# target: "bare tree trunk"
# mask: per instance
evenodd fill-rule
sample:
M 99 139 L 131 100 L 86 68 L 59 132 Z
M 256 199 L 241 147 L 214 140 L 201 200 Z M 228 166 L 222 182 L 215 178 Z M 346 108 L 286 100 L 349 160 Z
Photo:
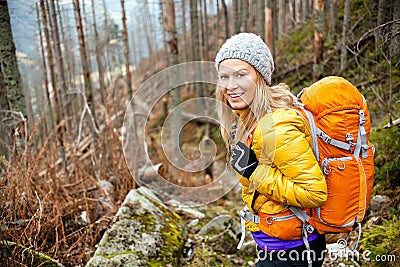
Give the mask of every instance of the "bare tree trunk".
M 47 15 L 45 5 L 45 0 L 40 0 L 41 12 L 42 13 L 43 25 L 47 47 L 47 55 L 48 63 L 50 71 L 50 77 L 52 88 L 53 94 L 54 108 L 56 112 L 56 125 L 58 125 L 61 121 L 61 117 L 58 92 L 56 86 L 56 81 L 54 68 L 53 53 L 52 49 L 51 48 L 51 40 L 50 35 L 48 30 L 48 26 Z M 62 132 L 59 132 L 59 140 L 62 144 Z
M 266 40 L 266 34 L 265 36 L 266 30 L 266 10 L 267 12 L 266 5 L 266 1 L 264 0 L 258 0 L 257 3 L 258 18 L 257 23 L 257 32 L 261 37 L 264 40 Z
M 53 129 L 53 111 L 50 99 L 50 95 L 48 83 L 47 68 L 45 57 L 44 46 L 43 48 L 44 41 L 42 35 L 42 31 L 41 27 L 38 3 L 35 4 L 36 10 L 38 26 L 40 45 L 39 43 L 40 47 L 42 62 L 42 68 L 43 72 L 44 84 L 46 96 L 46 101 L 49 112 L 46 112 L 47 118 L 48 118 L 45 122 L 45 130 L 46 134 L 46 138 L 49 131 L 49 129 Z
M 295 27 L 296 23 L 296 12 L 295 7 L 294 0 L 289 0 L 287 4 L 288 14 L 287 16 L 286 14 L 286 18 L 289 18 L 290 25 L 291 27 L 289 28 L 293 29 Z
M 132 85 L 131 87 L 132 80 L 130 68 L 129 52 L 129 48 L 127 31 L 126 20 L 125 11 L 124 0 L 121 0 L 122 17 L 123 29 L 123 36 L 124 48 L 125 62 L 126 76 L 127 78 L 129 98 L 133 97 L 132 96 Z
M 329 37 L 331 41 L 333 41 L 335 40 L 336 32 L 338 17 L 338 5 L 337 0 L 331 0 L 330 5 L 330 20 Z
M 296 18 L 295 16 L 296 20 L 295 19 L 297 25 L 298 24 L 302 22 L 302 11 L 303 13 L 302 7 L 301 0 L 295 0 L 295 4 Z
M 229 22 L 227 6 L 225 0 L 221 0 L 222 5 L 223 9 L 224 17 L 225 33 L 225 39 L 226 39 L 230 36 L 229 27 Z
M 274 49 L 274 45 L 273 26 L 273 15 L 274 17 L 273 8 L 273 3 L 270 3 L 273 1 L 269 2 L 268 2 L 265 7 L 265 41 L 267 45 L 270 49 L 272 52 Z
M 94 0 L 91 0 L 91 5 L 93 21 L 93 25 L 95 41 L 95 45 L 96 59 L 97 63 L 98 75 L 100 90 L 101 100 L 104 106 L 106 99 L 105 93 L 106 88 L 104 82 L 104 75 L 102 58 L 102 54 L 100 45 L 100 41 L 96 23 L 96 18 Z
M 137 41 L 135 39 L 134 30 L 131 30 L 130 35 L 130 36 L 132 47 L 133 52 L 132 50 L 133 58 L 132 56 L 133 61 L 133 63 L 132 61 L 133 66 L 137 66 L 139 61 L 138 58 L 137 45 Z
M 22 112 L 23 115 L 26 116 L 26 107 L 25 98 L 23 92 L 21 77 L 18 67 L 18 62 L 16 56 L 16 51 L 13 38 L 7 1 L 0 1 L 0 64 L 4 79 L 4 83 L 7 88 L 8 97 L 10 104 L 11 110 L 18 112 Z
M 90 63 L 91 61 L 90 56 L 91 56 L 90 52 L 89 29 L 86 13 L 86 5 L 85 0 L 79 3 L 81 3 L 82 9 L 81 16 L 82 14 L 82 29 L 86 38 L 85 46 L 86 52 L 86 56 L 88 56 L 89 60 Z M 91 64 L 89 65 L 91 66 Z M 89 68 L 91 69 L 91 67 Z
M 307 0 L 303 0 L 302 2 L 301 0 L 302 16 L 302 21 L 305 22 L 308 17 L 308 12 L 309 12 L 307 4 L 308 0 L 306 1 Z
M 69 18 L 69 11 L 67 10 L 63 10 L 65 21 L 66 26 L 66 30 L 62 31 L 62 32 L 66 34 L 63 34 L 63 38 L 65 43 L 65 49 L 67 60 L 67 72 L 69 76 L 69 80 L 67 84 L 69 84 L 70 88 L 77 90 L 76 86 L 76 80 L 75 82 L 76 76 L 75 67 L 76 67 L 74 54 L 73 51 L 73 43 L 71 35 L 72 31 L 72 27 Z
M 177 40 L 176 21 L 175 8 L 174 1 L 172 0 L 165 0 L 166 6 L 167 29 L 167 36 L 169 36 L 168 41 L 167 39 L 169 49 L 170 59 L 170 64 L 174 65 L 179 63 L 178 60 L 178 44 Z M 196 4 L 196 12 L 197 10 L 197 2 Z M 196 17 L 197 19 L 197 15 L 196 13 Z M 198 30 L 198 25 L 197 28 Z M 177 104 L 179 103 L 174 103 Z
M 32 129 L 35 124 L 35 119 L 33 115 L 32 98 L 31 90 L 29 84 L 29 80 L 25 82 L 22 78 L 23 77 L 29 77 L 26 68 L 22 68 L 21 70 L 22 74 L 21 76 L 21 80 L 22 92 L 24 96 L 26 109 L 26 116 L 28 120 L 27 129 L 27 133 L 31 133 Z
M 111 38 L 110 37 L 110 28 L 108 22 L 108 18 L 107 9 L 106 5 L 105 0 L 102 0 L 104 17 L 104 26 L 103 24 L 104 30 L 104 34 L 106 46 L 105 45 L 106 49 L 105 58 L 106 58 L 105 63 L 105 69 L 108 74 L 109 75 L 106 75 L 107 80 L 107 84 L 110 84 L 112 77 L 112 64 L 110 59 L 111 51 L 109 42 Z
M 350 13 L 350 8 L 351 0 L 345 0 L 344 14 L 343 25 L 342 37 L 341 54 L 341 63 L 340 68 L 342 72 L 345 68 L 347 64 L 347 37 L 346 39 L 347 34 L 349 21 Z
M 70 118 L 68 107 L 66 106 L 67 102 L 65 98 L 67 91 L 64 74 L 63 57 L 61 53 L 60 41 L 59 34 L 58 25 L 56 16 L 55 7 L 54 1 L 50 1 L 49 6 L 50 7 L 49 12 L 52 26 L 52 30 L 54 41 L 54 47 L 56 66 L 58 74 L 58 79 L 57 79 L 59 86 L 61 95 L 59 99 L 60 103 L 61 112 L 64 116 L 67 133 L 70 133 L 70 129 L 71 127 L 69 122 Z M 70 135 L 66 134 L 68 135 L 64 135 L 64 138 Z M 58 90 L 58 85 L 57 88 Z
M 182 31 L 183 33 L 181 46 L 181 50 L 183 54 L 183 58 L 184 62 L 185 62 L 189 61 L 188 52 L 187 42 L 187 38 L 186 19 L 186 1 L 184 0 L 182 0 L 181 7 L 182 25 Z
M 16 51 L 14 43 L 7 1 L 0 1 L 0 92 L 2 96 L 0 96 L 0 152 L 5 158 L 10 160 L 11 164 L 15 164 L 13 161 L 16 155 L 17 157 L 19 150 L 11 150 L 6 147 L 15 148 L 14 128 L 15 130 L 19 124 L 13 122 L 13 125 L 7 126 L 7 121 L 8 115 L 4 110 L 10 110 L 20 112 L 23 116 L 27 115 L 26 103 L 22 85 L 21 75 L 18 68 L 18 63 L 16 55 Z M 2 174 L 2 166 L 3 164 L 0 160 L 0 174 Z M 23 134 L 20 131 L 19 134 Z
M 146 39 L 147 44 L 148 48 L 149 55 L 149 59 L 151 59 L 151 62 L 155 62 L 154 57 L 154 51 L 152 42 L 151 37 L 151 32 L 150 32 L 153 27 L 152 28 L 151 22 L 149 23 L 150 18 L 148 5 L 147 0 L 145 0 L 143 4 L 144 12 L 144 17 L 143 17 L 145 29 Z
M 389 4 L 390 0 L 379 0 L 378 3 L 378 9 L 377 26 L 378 26 L 382 25 L 388 21 L 388 16 L 391 12 L 388 12 L 389 8 Z M 376 59 L 378 63 L 380 62 L 380 48 L 379 50 L 381 40 L 382 40 L 384 32 L 381 28 L 378 28 L 375 32 L 374 30 L 375 36 L 375 54 L 377 59 Z M 378 73 L 378 68 L 379 64 L 377 64 L 376 65 L 376 70 Z
M 166 37 L 166 33 L 164 29 L 166 29 L 166 19 L 164 7 L 164 0 L 159 0 L 159 1 L 160 19 L 162 32 L 162 36 L 163 44 L 164 44 L 163 49 L 167 50 Z
M 6 120 L 8 116 L 4 111 L 6 111 L 10 110 L 9 99 L 8 101 L 7 92 L 7 88 L 4 82 L 4 79 L 1 66 L 0 64 L 0 114 L 1 118 L 0 122 L 0 156 L 4 156 L 5 161 L 10 159 L 10 155 L 9 153 L 10 149 L 7 147 L 11 145 L 11 130 L 6 125 Z M 4 175 L 2 165 L 3 165 L 0 161 L 0 175 Z
M 167 38 L 170 65 L 174 65 L 178 64 L 178 49 L 176 25 L 176 20 L 175 11 L 174 0 L 165 0 L 166 8 L 167 28 L 167 32 L 168 40 Z M 174 112 L 170 114 L 172 116 L 170 128 L 170 141 L 174 148 L 180 149 L 182 142 L 180 136 L 180 132 L 182 124 L 182 115 L 180 110 L 178 106 L 180 102 L 180 91 L 176 89 L 171 91 L 170 92 L 171 104 L 171 108 L 176 108 Z M 174 157 L 174 162 L 180 162 L 180 153 L 174 153 L 174 155 L 169 155 Z M 172 81 L 173 85 L 173 81 L 177 77 L 171 77 Z
M 248 0 L 244 0 L 246 1 L 241 1 L 242 6 L 241 7 L 241 16 L 242 14 L 241 21 L 242 21 L 240 31 L 247 32 L 248 30 L 249 11 L 249 4 Z
M 190 17 L 191 31 L 191 35 L 192 45 L 191 43 L 192 49 L 192 61 L 196 61 L 200 60 L 200 56 L 199 52 L 201 48 L 200 47 L 199 29 L 198 10 L 198 0 L 190 0 Z
M 70 21 L 70 13 L 68 10 L 64 10 L 64 16 L 66 24 L 67 25 L 66 30 L 61 32 L 65 32 L 64 38 L 65 42 L 65 50 L 67 57 L 67 67 L 69 75 L 69 87 L 73 90 L 79 92 L 83 92 L 84 90 L 82 83 L 77 78 L 77 71 L 75 55 L 74 51 L 72 35 L 73 29 L 72 24 Z M 82 98 L 74 94 L 67 94 L 67 100 L 70 105 L 72 109 L 71 114 L 73 120 L 73 124 L 79 125 L 80 116 L 78 114 L 78 110 L 80 110 L 82 106 Z M 76 134 L 78 134 L 79 129 L 74 128 L 70 129 Z
M 233 23 L 234 27 L 233 30 L 234 34 L 236 34 L 240 32 L 241 24 L 241 12 L 240 5 L 241 1 L 239 0 L 233 0 L 232 2 L 234 15 L 233 18 Z
M 203 43 L 204 51 L 202 59 L 206 61 L 209 60 L 208 51 L 210 50 L 209 47 L 209 41 L 208 37 L 210 33 L 209 34 L 208 20 L 207 9 L 207 5 L 206 0 L 201 0 L 201 1 L 203 5 L 203 24 L 204 26 L 202 32 L 203 38 Z
M 216 25 L 216 30 L 215 28 L 216 34 L 216 51 L 218 51 L 221 45 L 223 37 L 222 37 L 220 24 L 221 20 L 221 16 L 220 9 L 219 0 L 216 0 L 216 20 L 217 18 Z
M 278 13 L 279 11 L 279 16 L 278 35 L 276 36 L 280 36 L 283 35 L 286 31 L 286 0 L 278 0 L 279 4 Z
M 394 60 L 399 60 L 400 58 L 400 53 L 399 55 L 400 47 L 400 1 L 394 1 L 393 4 L 393 21 L 395 21 L 392 26 L 392 34 L 391 49 L 391 53 L 394 58 Z
M 324 0 L 314 0 L 314 10 L 315 14 L 314 23 L 314 55 L 313 64 L 314 62 L 313 69 L 313 80 L 315 81 L 319 80 L 322 76 L 324 71 L 323 60 L 323 53 L 324 35 L 325 17 L 324 4 Z
M 10 106 L 9 101 L 7 95 L 7 89 L 6 84 L 5 84 L 1 66 L 0 64 L 0 110 L 3 111 L 10 110 Z M 2 113 L 0 114 L 2 114 L 1 118 L 4 118 L 4 114 Z M 2 136 L 1 134 L 0 137 Z M 0 125 L 2 125 L 1 123 Z
M 79 0 L 74 0 L 73 5 L 74 3 L 74 11 L 77 29 L 79 44 L 79 48 L 81 59 L 82 70 L 84 79 L 84 86 L 85 90 L 86 100 L 91 110 L 94 119 L 96 122 L 96 116 L 94 104 L 94 100 L 93 89 L 91 80 L 90 59 L 86 53 L 86 44 L 82 26 L 82 18 L 81 16 Z M 92 133 L 95 139 L 97 136 L 93 130 Z
M 273 58 L 276 58 L 275 45 L 275 40 L 277 36 L 277 12 L 276 14 L 277 6 L 277 0 L 270 0 L 265 6 L 265 40 L 268 47 L 270 48 Z

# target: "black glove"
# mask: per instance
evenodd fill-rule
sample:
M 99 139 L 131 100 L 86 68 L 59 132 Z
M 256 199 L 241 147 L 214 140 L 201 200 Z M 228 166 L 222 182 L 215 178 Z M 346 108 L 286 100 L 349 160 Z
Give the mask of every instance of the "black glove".
M 237 142 L 235 147 L 232 152 L 232 159 L 231 164 L 234 170 L 238 172 L 241 175 L 247 178 L 249 178 L 254 171 L 258 165 L 259 163 L 253 150 L 248 147 L 243 143 L 239 141 L 240 142 Z

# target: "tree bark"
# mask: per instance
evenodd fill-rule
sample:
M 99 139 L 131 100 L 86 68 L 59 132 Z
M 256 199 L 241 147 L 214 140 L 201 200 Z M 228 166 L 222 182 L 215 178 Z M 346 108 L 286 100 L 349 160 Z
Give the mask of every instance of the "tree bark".
M 341 63 L 340 68 L 342 72 L 345 68 L 347 64 L 347 37 L 346 39 L 347 34 L 349 21 L 350 13 L 350 8 L 351 0 L 345 0 L 344 14 L 343 25 L 342 37 L 341 54 Z
M 181 7 L 182 25 L 182 32 L 183 32 L 181 45 L 181 49 L 183 56 L 184 63 L 185 62 L 189 61 L 188 53 L 187 38 L 186 19 L 186 1 L 184 0 L 182 0 Z
M 42 35 L 42 31 L 41 27 L 38 3 L 35 4 L 36 7 L 36 11 L 38 27 L 40 44 L 40 49 L 42 62 L 42 66 L 44 83 L 45 92 L 47 107 L 49 111 L 49 112 L 46 113 L 48 119 L 45 120 L 45 127 L 46 137 L 49 130 L 50 129 L 52 129 L 53 125 L 53 121 L 52 117 L 53 115 L 53 111 L 50 99 L 50 95 L 48 83 L 47 68 L 44 49 L 44 45 L 43 47 L 44 41 Z
M 225 0 L 221 0 L 222 5 L 223 9 L 224 17 L 225 33 L 225 38 L 223 39 L 227 39 L 230 35 L 229 28 L 229 22 L 227 6 Z
M 202 33 L 203 35 L 204 52 L 203 55 L 202 60 L 208 61 L 209 60 L 208 51 L 210 50 L 209 47 L 209 38 L 208 38 L 210 34 L 209 31 L 208 23 L 207 6 L 206 0 L 201 0 L 203 4 L 203 25 L 204 25 Z
M 7 89 L 6 84 L 5 84 L 3 75 L 1 65 L 0 66 L 0 110 L 10 110 L 10 106 L 9 101 L 7 95 Z M 3 118 L 3 113 L 1 117 Z
M 278 0 L 279 4 L 278 12 L 279 16 L 279 22 L 277 26 L 279 27 L 278 30 L 278 35 L 276 36 L 280 36 L 283 35 L 286 31 L 286 0 Z
M 167 39 L 168 45 L 169 59 L 170 65 L 174 65 L 178 64 L 178 47 L 176 25 L 176 20 L 174 0 L 165 0 L 166 8 Z M 171 108 L 177 108 L 171 114 L 172 118 L 171 121 L 171 125 L 169 125 L 170 131 L 170 142 L 176 149 L 180 149 L 182 142 L 180 136 L 180 131 L 182 128 L 182 119 L 181 110 L 177 107 L 180 102 L 180 91 L 177 89 L 170 91 L 171 104 Z M 180 160 L 179 153 L 176 153 L 173 155 L 175 163 Z M 171 84 L 174 84 L 175 77 L 169 77 L 173 80 Z
M 110 57 L 111 53 L 109 42 L 111 38 L 110 37 L 110 29 L 108 19 L 107 9 L 105 1 L 106 0 L 102 0 L 104 18 L 103 25 L 104 30 L 105 46 L 106 50 L 105 57 L 105 69 L 108 74 L 106 75 L 107 83 L 108 84 L 110 84 L 112 77 L 112 65 Z
M 0 1 L 0 64 L 5 86 L 7 87 L 7 92 L 11 110 L 18 112 L 20 112 L 26 117 L 26 108 L 25 97 L 24 97 L 22 84 L 20 70 L 19 72 L 18 64 L 11 26 L 8 5 L 8 1 Z
M 199 29 L 198 14 L 198 0 L 190 0 L 190 18 L 191 30 L 192 50 L 192 61 L 196 61 L 200 60 L 200 54 L 199 52 L 201 48 L 200 47 Z
M 399 54 L 400 48 L 400 1 L 394 1 L 393 6 L 393 21 L 395 21 L 392 26 L 392 33 L 391 50 L 391 54 L 395 63 L 396 62 L 400 59 L 400 52 Z
M 165 0 L 166 5 L 167 31 L 167 40 L 169 51 L 168 50 L 170 57 L 170 64 L 174 65 L 179 63 L 178 60 L 178 44 L 177 40 L 176 21 L 175 8 L 174 1 L 172 0 Z M 196 6 L 197 8 L 197 4 L 196 2 Z M 199 46 L 196 47 L 199 48 Z
M 50 71 L 50 79 L 52 87 L 53 94 L 54 108 L 56 112 L 56 121 L 55 125 L 58 125 L 61 121 L 61 116 L 60 109 L 58 92 L 56 89 L 56 80 L 54 67 L 53 52 L 51 46 L 51 39 L 50 34 L 48 29 L 49 29 L 45 4 L 45 0 L 40 0 L 40 3 L 43 23 L 43 27 L 45 35 L 47 51 L 47 58 Z M 60 136 L 59 135 L 59 139 L 62 143 L 62 132 L 59 132 Z
M 130 68 L 129 51 L 128 37 L 127 30 L 126 22 L 125 9 L 124 0 L 121 0 L 122 17 L 123 29 L 123 36 L 124 48 L 125 64 L 126 74 L 128 86 L 129 99 L 130 98 L 132 97 L 132 85 L 131 87 L 132 80 Z
M 336 32 L 338 17 L 338 5 L 337 0 L 331 0 L 330 5 L 330 9 L 329 14 L 330 12 L 330 18 L 329 37 L 331 41 L 333 41 L 335 40 Z
M 323 51 L 324 37 L 325 15 L 324 0 L 315 0 L 314 3 L 314 42 L 313 75 L 313 81 L 319 80 L 323 75 L 324 70 L 323 61 Z
M 240 29 L 241 32 L 247 32 L 248 30 L 249 10 L 249 4 L 248 0 L 243 0 L 245 1 L 241 1 L 241 21 L 242 21 Z
M 80 9 L 80 5 L 79 0 L 74 0 L 73 5 L 74 3 L 74 11 L 78 36 L 79 44 L 79 51 L 80 51 L 82 71 L 84 79 L 84 86 L 85 90 L 86 100 L 90 108 L 95 121 L 96 121 L 96 116 L 94 104 L 94 100 L 93 89 L 91 79 L 91 72 L 90 68 L 89 57 L 86 53 L 86 45 L 84 33 L 83 34 L 82 19 Z
M 257 3 L 257 13 L 258 18 L 257 23 L 257 30 L 258 36 L 259 34 L 264 41 L 266 38 L 265 32 L 266 32 L 265 28 L 266 24 L 266 18 L 265 20 L 266 12 L 266 5 L 265 0 L 258 0 Z
M 4 111 L 6 111 L 10 110 L 10 105 L 7 96 L 7 88 L 4 82 L 4 79 L 1 66 L 0 64 L 0 119 L 0 156 L 4 156 L 4 157 L 7 161 L 10 158 L 8 146 L 11 144 L 11 133 L 10 128 L 6 127 L 6 123 L 5 123 L 8 116 Z M 0 175 L 4 175 L 3 170 L 4 169 L 0 167 Z M 0 163 L 0 166 L 2 166 L 2 163 Z
M 241 12 L 240 5 L 241 1 L 239 0 L 234 0 L 232 1 L 233 9 L 233 33 L 236 34 L 240 32 L 241 20 Z
M 106 97 L 105 93 L 106 88 L 104 82 L 104 72 L 102 58 L 102 53 L 100 45 L 100 41 L 96 22 L 96 16 L 95 9 L 94 0 L 91 0 L 91 4 L 93 24 L 94 33 L 95 41 L 95 46 L 96 58 L 98 74 L 99 83 L 101 99 L 103 106 L 106 102 Z
M 55 59 L 58 76 L 57 80 L 59 87 L 53 88 L 55 90 L 60 90 L 61 96 L 59 99 L 60 103 L 61 113 L 64 117 L 66 124 L 67 132 L 70 133 L 69 112 L 67 105 L 67 102 L 65 98 L 67 91 L 64 74 L 63 57 L 61 53 L 60 41 L 58 25 L 56 16 L 55 7 L 54 1 L 50 1 L 49 6 L 49 12 L 51 21 L 54 45 L 53 44 L 55 55 Z M 63 136 L 67 137 L 68 135 Z
M 143 17 L 144 29 L 146 37 L 146 41 L 148 49 L 149 57 L 151 61 L 151 62 L 155 62 L 154 57 L 154 52 L 153 45 L 151 37 L 151 32 L 152 28 L 153 28 L 151 24 L 149 10 L 147 0 L 145 0 L 143 4 L 143 10 L 144 8 Z
M 303 10 L 302 9 L 301 0 L 295 0 L 295 10 L 296 14 L 295 19 L 295 24 L 301 23 L 302 21 L 302 14 Z
M 276 0 L 270 0 L 265 6 L 265 41 L 270 50 L 272 54 L 273 58 L 276 58 L 275 45 L 275 41 L 277 34 L 277 29 L 276 20 L 277 22 L 276 9 L 277 11 L 276 4 L 277 4 Z

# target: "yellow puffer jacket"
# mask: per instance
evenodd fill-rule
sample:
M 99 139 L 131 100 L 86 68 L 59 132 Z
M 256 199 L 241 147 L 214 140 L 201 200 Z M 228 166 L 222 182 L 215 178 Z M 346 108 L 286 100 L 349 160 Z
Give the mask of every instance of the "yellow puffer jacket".
M 283 203 L 294 206 L 305 208 L 313 208 L 322 206 L 327 198 L 327 187 L 324 177 L 311 149 L 312 145 L 312 140 L 309 128 L 303 118 L 294 110 L 284 110 L 282 109 L 266 114 L 260 121 L 253 134 L 252 148 L 260 163 L 249 179 L 248 179 L 237 174 L 242 185 L 242 198 L 252 213 L 256 213 L 277 214 L 288 209 L 277 203 Z M 246 222 L 246 228 L 250 231 L 259 231 L 259 226 L 251 222 Z

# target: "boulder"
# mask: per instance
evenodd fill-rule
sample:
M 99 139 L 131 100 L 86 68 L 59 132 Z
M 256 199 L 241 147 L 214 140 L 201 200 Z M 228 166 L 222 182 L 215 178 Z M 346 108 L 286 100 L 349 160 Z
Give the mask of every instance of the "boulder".
M 376 216 L 376 215 L 385 211 L 384 206 L 386 206 L 391 200 L 390 198 L 384 195 L 375 195 L 371 200 L 370 206 L 369 208 L 370 212 L 370 216 Z
M 166 206 L 148 189 L 143 186 L 129 192 L 115 217 L 115 222 L 106 232 L 98 245 L 93 257 L 89 261 L 86 266 L 88 267 L 107 266 L 179 266 L 179 262 L 185 241 L 186 229 L 180 217 Z

